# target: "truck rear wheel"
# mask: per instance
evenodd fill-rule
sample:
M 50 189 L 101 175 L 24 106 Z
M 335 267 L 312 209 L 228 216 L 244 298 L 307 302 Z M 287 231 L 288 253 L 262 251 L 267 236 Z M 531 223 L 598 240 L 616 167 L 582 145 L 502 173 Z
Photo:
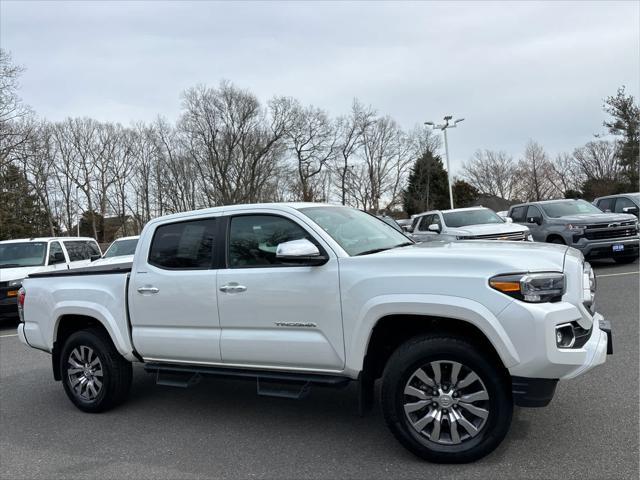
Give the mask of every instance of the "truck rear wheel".
M 106 411 L 124 401 L 128 394 L 132 379 L 132 365 L 119 354 L 109 337 L 102 330 L 93 328 L 73 333 L 64 344 L 60 359 L 60 370 L 65 391 L 70 400 L 81 410 L 91 413 Z
M 437 463 L 462 463 L 474 461 L 492 452 L 503 440 L 510 427 L 513 409 L 510 384 L 501 367 L 497 365 L 485 354 L 466 341 L 455 337 L 429 337 L 412 338 L 393 353 L 386 366 L 382 384 L 382 407 L 386 422 L 393 433 L 403 446 L 421 458 Z

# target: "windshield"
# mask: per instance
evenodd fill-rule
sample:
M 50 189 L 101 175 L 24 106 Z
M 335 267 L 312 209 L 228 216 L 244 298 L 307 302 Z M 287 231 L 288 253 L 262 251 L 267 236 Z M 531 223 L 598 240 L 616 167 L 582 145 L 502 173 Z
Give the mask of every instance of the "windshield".
M 491 210 L 487 209 L 479 209 L 475 210 L 470 210 L 447 212 L 443 212 L 444 223 L 449 227 L 456 228 L 470 225 L 489 224 L 504 223 L 504 220 Z
M 12 243 L 0 244 L 0 268 L 11 268 L 22 267 L 41 266 L 45 264 L 46 242 L 21 242 L 19 243 Z
M 627 195 L 634 200 L 635 200 L 636 203 L 640 203 L 640 193 L 634 193 L 634 194 Z
M 105 253 L 104 258 L 116 257 L 118 256 L 133 255 L 135 251 L 138 241 L 138 239 L 129 239 L 127 240 L 117 240 L 113 242 Z
M 413 244 L 407 237 L 380 219 L 361 211 L 355 209 L 338 207 L 310 207 L 301 209 L 301 211 L 327 232 L 349 255 L 354 256 L 377 252 L 401 246 Z
M 593 214 L 595 213 L 602 214 L 602 211 L 593 205 L 583 200 L 568 200 L 564 201 L 560 201 L 542 204 L 540 205 L 547 215 L 552 218 L 556 218 L 579 214 Z

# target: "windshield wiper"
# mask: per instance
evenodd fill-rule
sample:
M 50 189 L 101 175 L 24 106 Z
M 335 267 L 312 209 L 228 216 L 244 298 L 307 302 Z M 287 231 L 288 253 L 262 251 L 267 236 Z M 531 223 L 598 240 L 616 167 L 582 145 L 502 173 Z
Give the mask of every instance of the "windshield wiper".
M 365 255 L 377 253 L 388 250 L 406 246 L 412 245 L 415 243 L 413 242 L 406 242 L 390 247 L 378 248 L 364 251 L 357 254 L 356 256 L 360 256 Z
M 19 267 L 22 265 L 18 264 L 0 264 L 0 268 L 12 268 Z

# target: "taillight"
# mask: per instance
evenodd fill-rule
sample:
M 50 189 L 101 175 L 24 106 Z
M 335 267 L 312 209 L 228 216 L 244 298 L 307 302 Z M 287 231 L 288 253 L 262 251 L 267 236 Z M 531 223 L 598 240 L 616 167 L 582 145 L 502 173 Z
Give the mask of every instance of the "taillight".
M 17 297 L 18 305 L 18 309 L 19 317 L 21 322 L 24 322 L 24 316 L 23 312 L 26 293 L 24 287 L 21 287 L 18 292 L 18 299 Z

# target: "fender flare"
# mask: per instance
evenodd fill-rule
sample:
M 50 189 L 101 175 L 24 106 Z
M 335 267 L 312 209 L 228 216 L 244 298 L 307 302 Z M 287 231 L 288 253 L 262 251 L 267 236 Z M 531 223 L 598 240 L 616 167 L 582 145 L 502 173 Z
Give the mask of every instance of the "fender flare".
M 504 329 L 494 314 L 478 302 L 465 298 L 452 296 L 423 294 L 394 294 L 374 297 L 364 304 L 360 311 L 359 318 L 355 331 L 350 340 L 348 351 L 351 357 L 347 359 L 349 370 L 357 372 L 361 371 L 373 330 L 380 319 L 392 315 L 428 316 L 453 319 L 467 322 L 478 328 L 493 346 L 505 367 L 509 368 L 519 363 L 520 359 L 514 346 Z
M 125 358 L 130 361 L 137 361 L 132 352 L 133 348 L 129 339 L 117 326 L 117 322 L 110 313 L 107 308 L 99 304 L 91 302 L 82 302 L 74 301 L 73 303 L 59 302 L 51 315 L 56 319 L 53 334 L 53 340 L 57 339 L 59 326 L 63 317 L 69 315 L 78 315 L 92 318 L 101 324 L 107 332 L 119 353 Z

